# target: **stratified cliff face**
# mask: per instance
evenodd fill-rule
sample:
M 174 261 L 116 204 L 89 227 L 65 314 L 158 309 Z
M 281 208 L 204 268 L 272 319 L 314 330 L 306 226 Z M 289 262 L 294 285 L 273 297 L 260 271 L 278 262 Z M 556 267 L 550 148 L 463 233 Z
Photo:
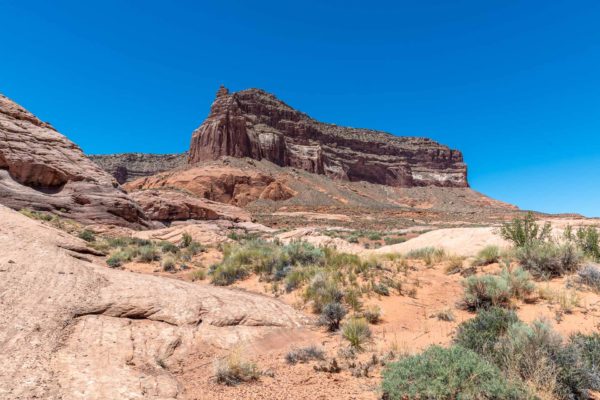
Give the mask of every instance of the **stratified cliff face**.
M 148 220 L 138 205 L 128 197 L 113 178 L 86 157 L 78 146 L 74 144 L 48 124 L 41 121 L 22 107 L 0 94 L 0 203 L 16 210 L 27 208 L 47 211 L 85 223 L 100 223 L 138 227 L 148 226 Z
M 281 166 L 294 167 L 340 180 L 361 181 L 399 187 L 429 186 L 468 187 L 466 166 L 460 152 L 426 138 L 399 137 L 383 132 L 364 129 L 348 128 L 319 122 L 285 104 L 274 96 L 259 89 L 250 89 L 230 94 L 227 89 L 221 87 L 211 108 L 210 114 L 201 126 L 193 133 L 188 162 L 192 164 L 208 160 L 215 160 L 222 156 L 247 157 L 259 160 L 265 159 Z
M 133 153 L 124 153 L 122 154 L 100 155 L 88 155 L 88 157 L 103 169 L 111 174 L 120 184 L 137 179 L 142 177 L 154 175 L 161 172 L 176 169 L 187 164 L 187 153 L 175 154 L 155 154 Z

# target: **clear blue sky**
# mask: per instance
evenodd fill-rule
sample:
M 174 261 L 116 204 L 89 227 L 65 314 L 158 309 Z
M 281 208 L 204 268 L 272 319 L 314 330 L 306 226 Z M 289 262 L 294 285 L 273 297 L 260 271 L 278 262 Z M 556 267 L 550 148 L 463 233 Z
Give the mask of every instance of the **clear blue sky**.
M 0 59 L 0 91 L 55 126 L 89 153 L 138 152 L 179 152 L 187 149 L 192 131 L 203 121 L 220 83 L 235 91 L 254 86 L 274 93 L 289 104 L 318 119 L 342 125 L 379 129 L 400 135 L 427 136 L 464 152 L 472 188 L 523 208 L 551 212 L 577 212 L 600 217 L 600 1 L 456 1 L 269 1 L 50 1 L 0 0 L 0 24 L 3 34 Z

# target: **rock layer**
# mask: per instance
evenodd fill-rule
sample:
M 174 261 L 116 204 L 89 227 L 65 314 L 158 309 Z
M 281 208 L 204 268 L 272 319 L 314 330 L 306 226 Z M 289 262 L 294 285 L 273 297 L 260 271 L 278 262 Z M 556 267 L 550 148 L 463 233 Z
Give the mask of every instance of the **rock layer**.
M 47 123 L 41 121 L 23 108 L 0 94 L 0 203 L 14 209 L 29 208 L 48 211 L 85 223 L 102 223 L 138 227 L 147 225 L 147 221 L 141 209 L 132 201 L 111 176 L 85 157 L 81 149 Z
M 280 166 L 294 167 L 340 180 L 362 181 L 400 187 L 429 186 L 468 187 L 466 169 L 461 153 L 426 138 L 399 137 L 383 132 L 365 129 L 347 128 L 319 122 L 285 104 L 274 96 L 259 89 L 250 89 L 230 94 L 227 89 L 221 87 L 211 108 L 209 116 L 193 134 L 188 161 L 193 164 L 209 160 L 215 160 L 223 156 L 248 157 L 258 160 L 266 159 Z
M 222 219 L 236 222 L 247 221 L 251 221 L 250 213 L 238 207 L 193 196 L 184 193 L 180 191 L 170 190 L 142 190 L 131 193 L 130 197 L 136 201 L 142 208 L 145 213 L 150 219 L 163 222 L 190 220 L 213 220 Z
M 134 153 L 124 153 L 122 154 L 100 155 L 88 155 L 88 157 L 103 169 L 108 172 L 121 184 L 143 177 L 153 175 L 161 172 L 175 169 L 186 165 L 188 156 L 187 153 L 173 154 L 156 154 Z

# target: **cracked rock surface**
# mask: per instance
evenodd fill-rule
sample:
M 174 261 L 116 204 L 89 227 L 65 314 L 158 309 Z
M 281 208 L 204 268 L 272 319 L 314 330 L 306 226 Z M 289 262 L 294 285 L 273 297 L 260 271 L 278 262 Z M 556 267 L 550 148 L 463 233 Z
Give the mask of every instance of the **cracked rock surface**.
M 85 253 L 83 242 L 65 233 L 42 224 L 0 205 L 0 249 L 0 340 L 0 399 L 147 399 L 184 399 L 182 384 L 170 370 L 182 367 L 189 352 L 211 348 L 229 348 L 242 341 L 250 341 L 275 332 L 293 330 L 307 324 L 305 317 L 283 303 L 263 296 L 240 291 L 188 283 L 180 281 L 110 269 L 95 262 L 94 255 Z

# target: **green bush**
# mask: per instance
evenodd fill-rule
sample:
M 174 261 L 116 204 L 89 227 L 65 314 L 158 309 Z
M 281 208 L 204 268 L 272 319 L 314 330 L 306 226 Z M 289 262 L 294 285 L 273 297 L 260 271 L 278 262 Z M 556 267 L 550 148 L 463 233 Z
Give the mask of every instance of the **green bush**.
M 115 268 L 122 266 L 125 263 L 131 261 L 132 257 L 131 258 L 131 253 L 125 250 L 119 250 L 112 253 L 111 254 L 108 258 L 106 262 L 110 267 Z
M 499 369 L 479 356 L 474 352 L 459 346 L 453 346 L 447 349 L 436 346 L 432 346 L 424 352 L 418 355 L 408 357 L 398 362 L 389 364 L 383 372 L 382 388 L 384 393 L 384 398 L 390 400 L 424 399 L 447 400 L 462 400 L 501 399 L 519 400 L 533 398 L 520 385 L 512 383 L 505 378 Z
M 320 272 L 314 275 L 304 292 L 304 297 L 305 301 L 312 301 L 312 307 L 314 312 L 321 313 L 325 305 L 329 303 L 341 302 L 343 298 L 343 294 L 340 289 L 338 284 L 333 277 L 323 272 Z
M 463 284 L 465 288 L 464 303 L 467 308 L 471 310 L 477 310 L 483 308 L 489 308 L 493 306 L 506 307 L 510 305 L 511 292 L 507 281 L 498 276 L 490 275 L 484 275 L 480 276 L 471 276 L 464 280 Z
M 381 318 L 381 309 L 379 306 L 373 305 L 368 307 L 362 312 L 362 316 L 371 324 L 376 324 L 380 322 Z
M 592 226 L 586 227 L 580 227 L 577 231 L 575 237 L 575 241 L 577 245 L 584 255 L 590 258 L 595 261 L 600 261 L 600 234 L 597 228 Z
M 385 244 L 388 245 L 392 245 L 405 242 L 407 239 L 404 237 L 398 237 L 394 238 L 390 237 L 385 237 L 384 240 Z
M 230 285 L 239 280 L 243 279 L 248 276 L 249 273 L 245 267 L 241 265 L 233 263 L 224 263 L 217 266 L 209 272 L 211 276 L 211 283 L 215 285 L 221 286 L 225 286 Z
M 174 244 L 167 241 L 164 241 L 160 243 L 161 252 L 165 253 L 178 254 L 181 252 L 180 251 L 179 247 Z
M 520 321 L 514 311 L 496 307 L 486 310 L 481 310 L 476 317 L 464 322 L 459 326 L 455 340 L 456 344 L 484 355 L 489 355 L 493 350 L 498 337 L 503 336 L 512 325 Z
M 349 341 L 352 348 L 360 351 L 364 349 L 364 345 L 370 340 L 371 336 L 371 332 L 369 326 L 367 322 L 364 318 L 358 318 L 354 317 L 349 319 L 344 325 L 342 330 L 342 334 L 345 339 Z
M 149 244 L 143 246 L 139 248 L 139 260 L 143 262 L 150 262 L 160 260 L 161 256 L 157 248 L 154 244 Z
M 515 250 L 515 256 L 521 266 L 530 272 L 537 278 L 547 279 L 575 272 L 577 270 L 581 260 L 581 255 L 578 249 L 572 243 L 558 244 L 550 242 L 540 242 L 518 248 Z
M 93 231 L 86 229 L 79 233 L 78 237 L 87 242 L 94 242 L 96 238 L 95 239 L 95 235 Z
M 164 257 L 161 262 L 161 266 L 164 272 L 165 271 L 170 272 L 175 270 L 176 265 L 176 261 L 171 255 Z
M 186 248 L 193 242 L 193 238 L 192 237 L 189 233 L 185 232 L 182 235 L 182 237 L 180 243 L 180 247 L 182 248 Z
M 483 266 L 498 262 L 500 258 L 500 250 L 497 246 L 491 245 L 486 247 L 479 251 L 474 261 L 473 262 L 473 266 Z
M 423 248 L 417 249 L 409 251 L 406 255 L 406 259 L 417 259 L 425 261 L 427 265 L 431 265 L 435 263 L 443 261 L 446 257 L 446 253 L 443 249 L 431 247 L 425 247 Z
M 500 229 L 500 233 L 503 238 L 513 243 L 516 248 L 530 246 L 547 240 L 550 238 L 551 230 L 551 225 L 547 222 L 542 226 L 538 225 L 534 216 L 530 211 L 525 217 L 515 217 L 512 221 L 504 223 Z
M 589 287 L 596 292 L 600 292 L 600 267 L 592 264 L 588 264 L 583 267 L 577 272 L 578 276 L 578 281 L 583 284 Z
M 587 399 L 587 390 L 596 388 L 600 382 L 597 363 L 600 356 L 600 336 L 587 336 L 581 335 L 572 337 L 568 344 L 563 344 L 561 337 L 551 330 L 545 323 L 537 321 L 529 325 L 521 323 L 514 312 L 496 308 L 485 311 L 481 311 L 478 316 L 460 325 L 455 342 L 459 345 L 474 351 L 496 365 L 507 375 L 526 382 L 539 392 L 547 395 L 549 391 L 555 399 Z
M 521 268 L 516 268 L 510 271 L 508 268 L 504 268 L 500 275 L 501 278 L 507 282 L 509 288 L 510 296 L 521 300 L 526 298 L 534 292 L 535 286 L 531 280 L 532 278 L 529 272 Z

